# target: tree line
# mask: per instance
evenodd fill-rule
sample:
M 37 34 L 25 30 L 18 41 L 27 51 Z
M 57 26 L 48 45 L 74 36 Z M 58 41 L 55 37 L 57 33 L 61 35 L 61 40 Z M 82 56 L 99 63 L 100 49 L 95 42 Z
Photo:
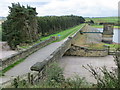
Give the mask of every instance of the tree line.
M 45 36 L 47 36 L 66 29 L 85 22 L 85 19 L 81 16 L 67 15 L 69 16 L 49 16 L 39 17 L 35 15 L 37 15 L 36 8 L 35 8 L 28 6 L 26 7 L 22 5 L 21 6 L 18 2 L 17 4 L 14 3 L 13 2 L 11 7 L 9 7 L 9 16 L 8 14 L 7 19 L 2 25 L 2 41 L 7 41 L 11 48 L 14 49 L 18 46 L 16 45 L 21 45 L 27 43 L 31 43 L 36 41 L 40 39 L 40 37 Z
M 83 22 L 85 21 L 83 17 L 79 16 L 69 15 L 71 16 L 52 16 L 38 17 L 38 32 L 41 33 L 42 36 L 46 36 L 52 34 L 66 29 L 72 27 L 81 23 L 85 23 Z

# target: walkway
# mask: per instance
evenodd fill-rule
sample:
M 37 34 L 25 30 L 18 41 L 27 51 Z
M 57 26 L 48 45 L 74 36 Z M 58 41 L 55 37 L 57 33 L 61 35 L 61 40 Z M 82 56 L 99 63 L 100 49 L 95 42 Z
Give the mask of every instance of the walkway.
M 2 81 L 0 83 L 3 83 L 9 80 L 11 79 L 9 78 L 15 77 L 19 75 L 23 75 L 26 74 L 31 71 L 30 68 L 30 67 L 36 63 L 36 62 L 40 62 L 47 58 L 48 56 L 54 52 L 57 48 L 61 46 L 61 44 L 63 44 L 65 40 L 61 40 L 63 41 L 53 43 L 45 47 L 44 47 L 31 55 L 27 57 L 24 61 L 24 62 L 21 63 L 16 66 L 5 73 L 5 76 L 1 77 L 0 76 L 0 81 L 2 78 Z

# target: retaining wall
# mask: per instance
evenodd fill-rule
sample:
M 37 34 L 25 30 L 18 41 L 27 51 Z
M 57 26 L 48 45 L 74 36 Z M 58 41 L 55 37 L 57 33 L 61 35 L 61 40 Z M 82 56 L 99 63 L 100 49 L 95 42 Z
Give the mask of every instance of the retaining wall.
M 72 45 L 74 46 L 70 46 L 72 47 L 65 53 L 65 55 L 70 56 L 75 56 L 88 57 L 101 57 L 99 56 L 103 57 L 101 56 L 107 56 L 108 54 L 108 49 L 90 49 L 83 47 Z
M 25 58 L 34 52 L 47 45 L 52 42 L 56 40 L 56 38 L 54 37 L 52 37 L 47 40 L 41 42 L 35 45 L 34 45 L 31 47 L 25 50 L 24 50 L 12 55 L 12 56 L 5 58 L 0 61 L 0 65 L 2 65 L 2 69 L 3 69 L 10 65 L 23 58 Z

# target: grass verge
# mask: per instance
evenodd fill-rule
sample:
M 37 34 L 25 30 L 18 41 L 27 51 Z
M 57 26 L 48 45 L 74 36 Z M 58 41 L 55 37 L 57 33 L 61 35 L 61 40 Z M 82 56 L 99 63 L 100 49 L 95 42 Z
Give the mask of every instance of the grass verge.
M 83 24 L 80 25 L 76 26 L 72 28 L 66 30 L 52 35 L 45 37 L 41 38 L 42 41 L 48 39 L 52 36 L 56 36 L 60 35 L 59 41 L 58 39 L 56 42 L 60 41 L 64 39 L 70 35 L 73 34 L 80 29 L 83 25 Z M 12 68 L 19 64 L 25 60 L 25 58 L 23 59 L 21 59 L 16 62 L 15 63 L 10 65 L 4 69 L 0 72 L 0 76 L 3 75 L 5 75 L 3 74 Z M 29 46 L 22 46 L 21 48 L 27 49 Z M 40 41 L 37 42 L 33 44 L 36 44 L 40 42 Z
M 56 42 L 60 41 L 64 39 L 70 35 L 73 34 L 81 28 L 84 24 L 79 24 L 81 25 L 78 25 L 69 29 L 67 29 L 58 33 L 50 35 L 45 37 L 41 37 L 41 39 L 36 42 L 35 43 L 31 45 L 22 46 L 18 47 L 21 48 L 26 49 L 35 44 L 40 43 L 40 42 L 48 39 L 53 36 L 59 36 L 59 40 L 56 41 Z
M 1 71 L 0 72 L 0 76 L 4 76 L 5 71 L 6 72 L 17 65 L 24 61 L 26 59 L 21 59 L 16 62 L 10 65 Z

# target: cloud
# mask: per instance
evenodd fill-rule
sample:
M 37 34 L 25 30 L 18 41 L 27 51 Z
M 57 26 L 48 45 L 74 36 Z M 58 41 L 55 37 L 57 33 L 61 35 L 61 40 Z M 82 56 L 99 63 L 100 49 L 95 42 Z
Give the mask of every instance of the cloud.
M 118 10 L 118 1 L 120 0 L 33 0 L 35 1 L 31 0 L 3 0 L 5 1 L 1 1 L 1 2 L 6 5 L 2 5 L 0 4 L 0 8 L 5 8 L 3 9 L 4 11 L 1 15 L 3 16 L 7 16 L 8 12 L 7 6 L 10 6 L 12 2 L 16 2 L 15 3 L 19 2 L 24 5 L 29 5 L 37 8 L 37 11 L 39 16 L 54 15 L 60 16 L 61 15 L 68 15 L 72 14 L 86 16 L 117 16 Z

